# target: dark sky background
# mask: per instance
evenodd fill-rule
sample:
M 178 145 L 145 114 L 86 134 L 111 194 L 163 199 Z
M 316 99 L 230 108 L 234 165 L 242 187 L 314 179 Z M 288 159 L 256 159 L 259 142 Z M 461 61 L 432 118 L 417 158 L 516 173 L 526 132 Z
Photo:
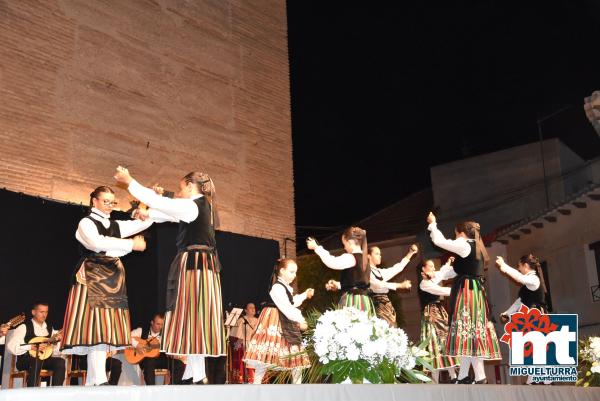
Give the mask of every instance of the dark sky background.
M 416 191 L 430 186 L 430 166 L 539 140 L 536 119 L 568 107 L 542 123 L 544 138 L 557 137 L 586 159 L 600 156 L 600 139 L 583 114 L 583 98 L 600 89 L 600 6 L 598 0 L 528 1 L 478 1 L 432 6 L 430 2 L 368 2 L 287 0 L 288 14 L 296 216 L 299 238 L 312 234 L 328 234 L 306 226 L 346 226 Z

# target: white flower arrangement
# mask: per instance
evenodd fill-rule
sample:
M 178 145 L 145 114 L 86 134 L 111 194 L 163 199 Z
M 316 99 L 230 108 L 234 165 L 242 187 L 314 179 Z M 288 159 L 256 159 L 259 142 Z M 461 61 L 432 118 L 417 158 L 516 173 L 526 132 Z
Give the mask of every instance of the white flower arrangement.
M 576 384 L 583 387 L 594 386 L 600 386 L 600 337 L 588 337 L 587 339 L 580 341 L 579 354 L 579 379 Z
M 351 307 L 327 311 L 317 320 L 312 339 L 315 353 L 325 368 L 325 372 L 333 375 L 334 381 L 339 382 L 348 377 L 357 382 L 361 382 L 366 379 L 373 383 L 382 382 L 395 382 L 397 376 L 404 372 L 412 381 L 430 381 L 427 377 L 412 370 L 428 353 L 420 348 L 411 346 L 405 333 L 402 329 L 389 327 L 387 322 L 376 317 L 369 317 L 367 313 Z

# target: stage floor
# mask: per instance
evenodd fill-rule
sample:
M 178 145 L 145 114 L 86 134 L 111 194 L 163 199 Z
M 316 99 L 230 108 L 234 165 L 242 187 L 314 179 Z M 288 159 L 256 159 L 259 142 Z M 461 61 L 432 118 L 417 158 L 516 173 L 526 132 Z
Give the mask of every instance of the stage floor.
M 555 386 L 497 385 L 429 385 L 409 384 L 387 385 L 353 385 L 308 384 L 304 385 L 236 385 L 172 386 L 131 386 L 67 387 L 1 390 L 0 401 L 63 401 L 67 400 L 90 401 L 122 400 L 147 401 L 184 401 L 193 399 L 206 400 L 283 401 L 367 401 L 374 400 L 381 401 L 416 400 L 435 401 L 557 401 L 569 400 L 586 401 L 600 401 L 600 388 L 586 389 L 560 385 Z

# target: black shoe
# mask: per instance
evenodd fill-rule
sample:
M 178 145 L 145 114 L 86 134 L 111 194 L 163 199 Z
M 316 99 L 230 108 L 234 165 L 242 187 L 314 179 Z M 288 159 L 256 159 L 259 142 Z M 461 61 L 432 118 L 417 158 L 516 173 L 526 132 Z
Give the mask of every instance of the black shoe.
M 108 382 L 103 382 L 105 383 L 98 384 L 98 386 L 108 386 L 111 384 Z
M 456 384 L 458 379 L 456 378 L 452 378 L 454 379 L 450 379 L 450 384 Z
M 485 378 L 483 379 L 478 381 L 474 381 L 473 384 L 488 384 L 487 378 Z
M 462 379 L 458 379 L 455 383 L 456 384 L 473 384 L 473 380 L 468 376 L 466 376 L 466 377 Z

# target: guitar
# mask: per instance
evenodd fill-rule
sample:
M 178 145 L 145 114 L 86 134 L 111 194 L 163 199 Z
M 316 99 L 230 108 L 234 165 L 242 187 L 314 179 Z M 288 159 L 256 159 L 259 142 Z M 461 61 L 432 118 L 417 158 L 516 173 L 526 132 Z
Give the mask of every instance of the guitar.
M 62 334 L 62 330 L 60 330 L 50 337 L 46 337 L 42 336 L 32 338 L 28 343 L 32 345 L 37 344 L 46 344 L 46 347 L 38 352 L 35 351 L 37 347 L 33 347 L 29 352 L 31 357 L 35 358 L 37 353 L 37 358 L 40 360 L 44 360 L 49 358 L 53 353 L 54 349 L 54 345 L 60 341 L 58 337 Z
M 11 330 L 13 329 L 24 322 L 27 316 L 23 313 L 20 314 L 15 316 L 5 323 L 0 325 L 3 328 L 8 328 L 6 329 Z
M 152 337 L 146 340 L 139 337 L 131 337 L 139 342 L 138 343 L 142 348 L 141 352 L 135 347 L 128 348 L 124 350 L 124 355 L 126 360 L 131 364 L 136 364 L 140 363 L 143 359 L 147 357 L 152 358 L 157 358 L 160 354 L 160 345 L 159 341 L 157 337 Z

